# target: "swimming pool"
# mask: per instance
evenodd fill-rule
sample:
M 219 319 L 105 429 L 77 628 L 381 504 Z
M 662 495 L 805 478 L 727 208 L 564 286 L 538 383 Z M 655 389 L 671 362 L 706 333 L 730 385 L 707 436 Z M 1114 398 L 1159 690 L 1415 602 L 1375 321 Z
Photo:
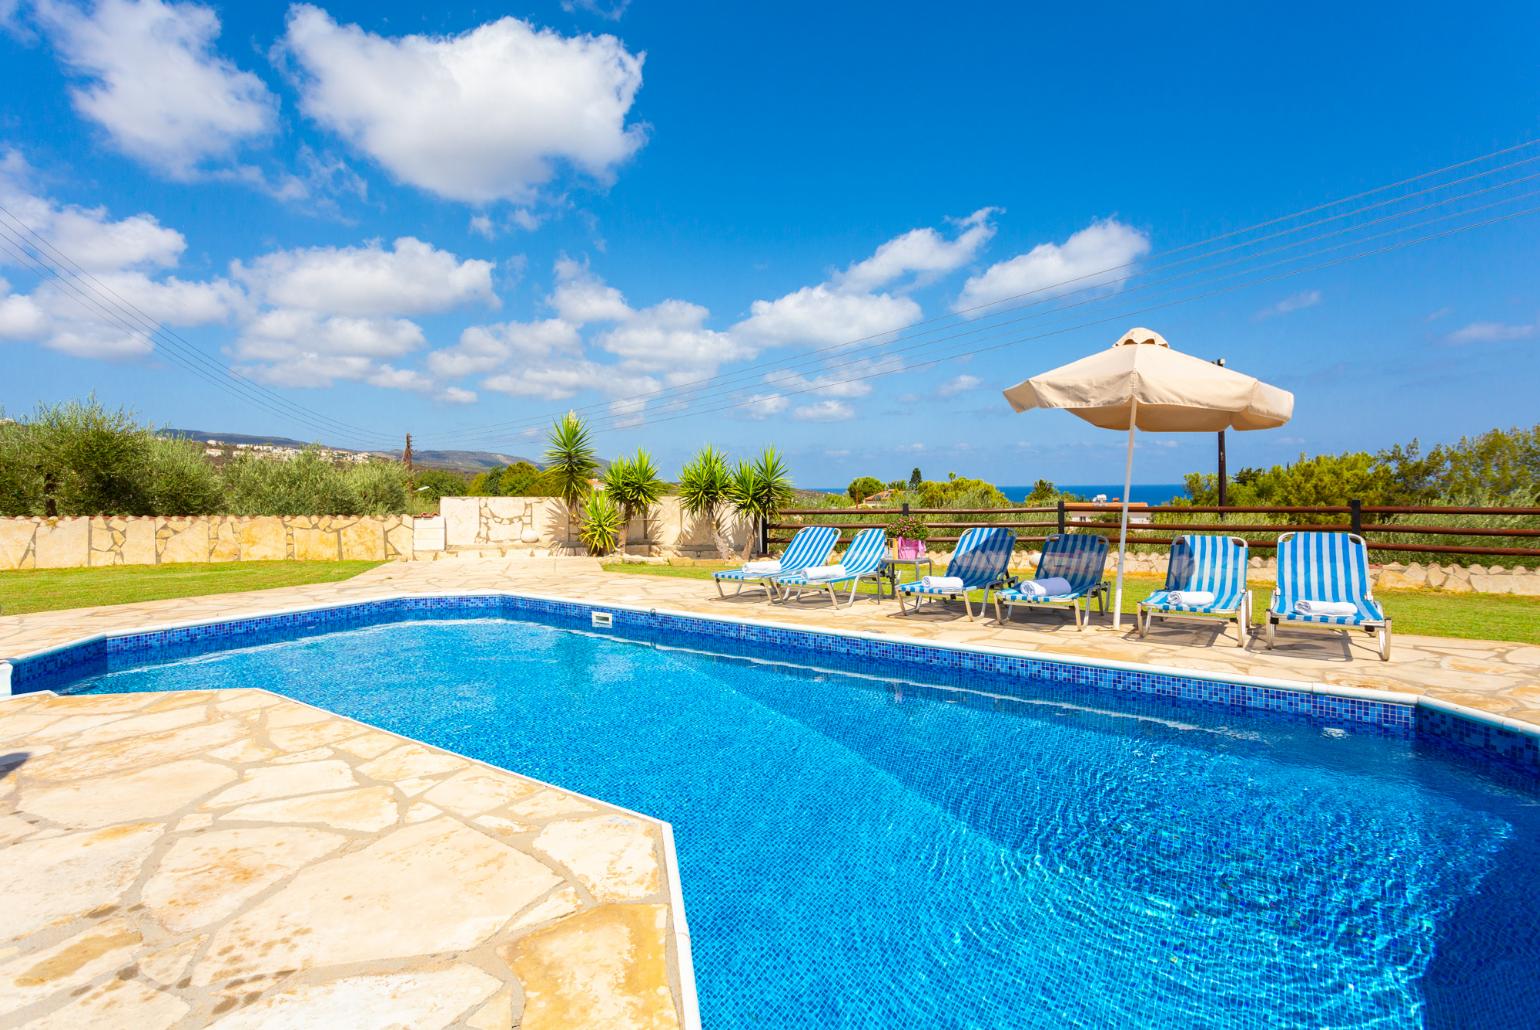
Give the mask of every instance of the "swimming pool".
M 1540 805 L 1526 780 L 1485 774 L 1421 745 L 1415 736 L 1348 722 L 1275 719 L 973 669 L 950 672 L 828 655 L 817 669 L 658 647 L 515 619 L 411 621 L 316 635 L 93 673 L 79 688 L 102 692 L 260 686 L 673 823 L 703 1018 L 706 1027 L 1286 1026 L 1537 1025 L 1540 1009 L 1533 973 L 1540 955 Z

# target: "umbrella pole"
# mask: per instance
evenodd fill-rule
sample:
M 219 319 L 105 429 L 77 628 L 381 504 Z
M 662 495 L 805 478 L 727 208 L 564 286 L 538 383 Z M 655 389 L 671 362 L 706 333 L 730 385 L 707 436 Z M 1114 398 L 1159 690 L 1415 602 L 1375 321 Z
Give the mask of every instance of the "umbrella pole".
M 1117 574 L 1114 604 L 1114 630 L 1120 630 L 1125 565 L 1126 543 L 1129 515 L 1129 499 L 1134 451 L 1137 405 L 1137 397 L 1131 399 L 1130 422 L 1126 454 L 1124 487 L 1122 497 Z

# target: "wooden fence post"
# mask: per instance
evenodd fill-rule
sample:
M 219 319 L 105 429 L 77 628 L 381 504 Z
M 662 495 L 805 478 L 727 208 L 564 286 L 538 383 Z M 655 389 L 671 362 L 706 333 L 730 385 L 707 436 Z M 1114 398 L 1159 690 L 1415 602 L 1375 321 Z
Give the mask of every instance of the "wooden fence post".
M 1057 501 L 1057 512 L 1058 534 L 1064 534 L 1067 530 L 1067 520 L 1066 503 L 1062 498 Z
M 1362 504 L 1361 500 L 1355 499 L 1349 500 L 1351 533 L 1362 537 Z

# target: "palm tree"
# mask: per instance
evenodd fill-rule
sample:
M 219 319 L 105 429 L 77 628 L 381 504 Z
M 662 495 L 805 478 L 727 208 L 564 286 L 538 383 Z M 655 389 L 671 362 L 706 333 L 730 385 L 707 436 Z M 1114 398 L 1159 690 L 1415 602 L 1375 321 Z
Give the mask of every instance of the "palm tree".
M 639 448 L 633 458 L 617 458 L 606 470 L 602 479 L 605 493 L 620 506 L 628 529 L 630 520 L 639 514 L 645 519 L 661 497 L 667 484 L 658 476 L 658 469 L 651 456 L 645 449 Z M 626 533 L 622 532 L 622 549 L 624 549 Z
M 603 491 L 596 491 L 589 494 L 584 505 L 582 523 L 579 533 L 579 538 L 592 556 L 606 555 L 614 550 L 625 529 L 621 508 Z
M 547 448 L 544 456 L 546 464 L 545 475 L 549 476 L 568 509 L 570 515 L 575 521 L 579 503 L 589 490 L 590 482 L 598 468 L 598 460 L 592 445 L 589 431 L 575 412 L 569 411 L 564 417 L 553 424 L 548 436 Z
M 730 557 L 730 547 L 721 525 L 721 508 L 727 503 L 731 476 L 726 455 L 707 444 L 681 470 L 679 489 L 681 506 L 687 514 L 696 517 L 704 517 L 709 521 L 719 557 L 725 560 Z
M 755 463 L 740 462 L 730 477 L 728 499 L 738 513 L 751 521 L 758 529 L 769 522 L 794 499 L 788 471 L 783 460 L 773 448 L 766 448 Z M 745 558 L 751 554 L 758 535 L 754 533 L 745 546 Z

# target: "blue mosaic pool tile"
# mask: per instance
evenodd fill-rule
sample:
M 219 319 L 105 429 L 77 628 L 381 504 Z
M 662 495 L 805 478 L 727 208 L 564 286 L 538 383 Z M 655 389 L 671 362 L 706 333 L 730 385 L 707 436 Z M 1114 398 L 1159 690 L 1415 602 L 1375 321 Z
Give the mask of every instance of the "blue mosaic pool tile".
M 1540 740 L 1501 726 L 1414 705 L 1204 679 L 1152 671 L 1112 668 L 1028 656 L 967 651 L 932 645 L 870 639 L 731 620 L 706 619 L 652 611 L 619 610 L 579 603 L 499 594 L 400 598 L 123 635 L 82 644 L 13 662 L 12 691 L 18 693 L 61 688 L 111 670 L 233 648 L 260 645 L 315 634 L 411 620 L 492 617 L 523 619 L 560 628 L 590 630 L 593 611 L 610 611 L 615 621 L 606 634 L 660 646 L 695 648 L 740 656 L 815 665 L 837 659 L 846 670 L 897 680 L 923 674 L 928 681 L 1024 698 L 1048 685 L 1066 689 L 1131 694 L 1180 706 L 1222 707 L 1244 713 L 1444 743 L 1495 760 L 1505 766 L 1540 773 Z
M 1425 705 L 1418 708 L 1417 735 L 1419 740 L 1434 743 L 1443 749 L 1469 755 L 1477 755 L 1513 769 L 1540 775 L 1540 738 L 1498 724 Z

